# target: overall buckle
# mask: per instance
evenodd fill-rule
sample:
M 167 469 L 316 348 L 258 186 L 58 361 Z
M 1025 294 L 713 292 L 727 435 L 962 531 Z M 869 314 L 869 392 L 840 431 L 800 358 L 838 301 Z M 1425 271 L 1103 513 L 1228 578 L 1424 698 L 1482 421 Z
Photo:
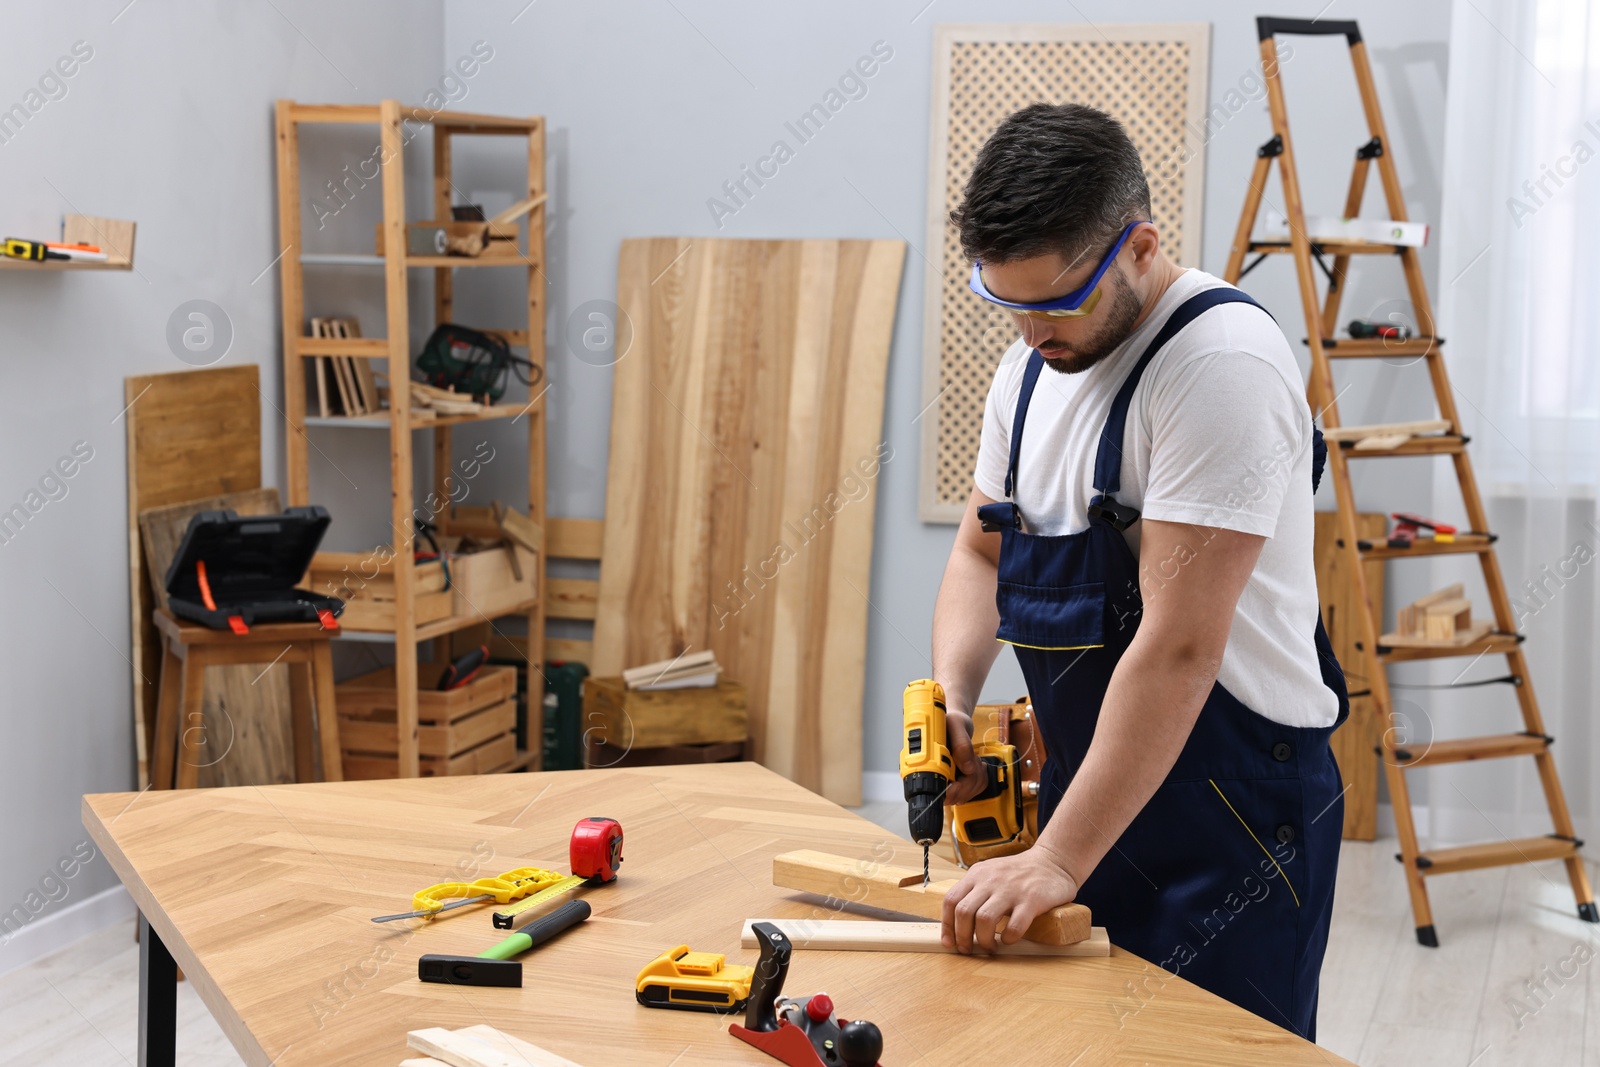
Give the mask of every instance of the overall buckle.
M 1121 504 L 1111 497 L 1102 495 L 1097 497 L 1087 506 L 1087 513 L 1090 520 L 1101 519 L 1107 522 L 1118 531 L 1124 531 L 1140 518 L 1140 513 L 1137 509 Z
M 980 506 L 977 511 L 982 531 L 986 533 L 1001 532 L 1006 529 L 1021 530 L 1020 512 L 1013 501 L 1001 501 Z

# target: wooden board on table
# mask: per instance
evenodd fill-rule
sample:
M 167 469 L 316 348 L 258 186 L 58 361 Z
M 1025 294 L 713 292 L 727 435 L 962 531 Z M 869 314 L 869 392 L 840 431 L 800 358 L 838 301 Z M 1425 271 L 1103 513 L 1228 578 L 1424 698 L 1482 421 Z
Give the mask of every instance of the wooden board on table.
M 575 1062 L 487 1025 L 480 1024 L 453 1031 L 438 1027 L 408 1032 L 408 1047 L 457 1067 L 582 1067 Z
M 268 786 L 257 789 L 92 795 L 82 805 L 87 832 L 247 1064 L 391 1067 L 404 1057 L 407 1031 L 486 1024 L 590 1065 L 771 1065 L 774 1061 L 725 1033 L 727 1020 L 703 1013 L 639 1008 L 631 993 L 640 967 L 676 944 L 725 953 L 729 964 L 753 965 L 758 954 L 737 945 L 737 924 L 747 916 L 830 917 L 834 912 L 766 884 L 774 854 L 793 848 L 825 849 L 877 863 L 920 863 L 921 849 L 752 762 L 721 765 Z M 887 1036 L 886 1064 L 967 1064 L 973 1061 L 976 1019 L 1003 1016 L 1003 1025 L 982 1027 L 983 1059 L 994 1063 L 1081 1062 L 1330 1067 L 1347 1061 L 1174 975 L 1161 974 L 1159 991 L 1147 984 L 1156 965 L 1113 946 L 1110 957 L 1069 960 L 871 952 L 809 952 L 791 965 L 786 993 L 833 992 L 842 1014 L 869 1017 Z M 369 917 L 405 909 L 421 884 L 498 873 L 510 862 L 565 867 L 573 825 L 600 812 L 625 826 L 627 859 L 611 886 L 583 892 L 595 912 L 587 922 L 535 950 L 520 989 L 469 989 L 418 982 L 414 963 L 420 954 L 477 952 L 494 938 L 482 913 L 428 923 L 372 924 Z M 226 856 L 226 877 L 218 877 L 217 856 Z M 1282 1004 L 1288 989 L 1266 993 Z
M 142 510 L 261 487 L 261 399 L 257 364 L 239 365 L 125 378 L 128 492 L 127 501 L 135 735 L 139 785 L 148 785 L 148 739 L 153 728 L 161 662 L 161 645 L 150 622 L 151 586 L 137 518 Z
M 290 702 L 289 668 L 285 665 L 252 664 L 207 668 L 202 718 L 205 741 L 200 753 L 199 783 L 201 787 L 269 784 L 294 781 L 291 721 L 285 711 Z M 227 509 L 242 515 L 266 515 L 281 512 L 278 489 L 268 487 L 143 510 L 138 519 L 151 584 L 150 595 L 155 608 L 169 607 L 164 581 L 192 517 L 200 511 Z
M 1402 440 L 1417 435 L 1449 431 L 1451 425 L 1448 420 L 1435 419 L 1359 426 L 1343 426 L 1323 430 L 1323 436 L 1329 442 L 1358 442 L 1365 438 L 1399 436 Z
M 710 647 L 728 676 L 748 688 L 754 756 L 780 773 L 841 803 L 860 803 L 864 656 L 876 483 L 882 464 L 895 458 L 881 435 L 886 364 L 904 256 L 902 241 L 779 241 L 659 238 L 624 241 L 619 260 L 619 302 L 633 335 L 615 363 L 605 531 L 592 674 L 618 677 L 624 668 Z
M 754 923 L 769 922 L 781 929 L 794 947 L 803 950 L 955 953 L 957 949 L 945 947 L 941 939 L 941 923 L 934 922 L 828 919 L 750 919 L 745 921 L 741 933 L 741 947 L 759 948 L 752 928 Z M 991 955 L 1011 956 L 1108 957 L 1111 947 L 1105 927 L 1093 927 L 1085 940 L 1062 945 L 1046 944 L 1025 939 L 1009 945 L 1002 943 L 992 946 Z
M 1357 647 L 1363 639 L 1360 612 L 1366 610 L 1357 597 L 1348 570 L 1348 556 L 1338 545 L 1338 514 L 1332 511 L 1315 512 L 1315 569 L 1323 619 L 1335 657 L 1346 671 L 1349 690 L 1357 693 L 1368 688 L 1361 680 L 1370 668 L 1367 654 Z M 1374 751 L 1386 726 L 1371 696 L 1352 696 L 1347 721 L 1332 734 L 1330 742 L 1345 785 L 1343 837 L 1371 841 L 1376 838 L 1379 758 Z M 1387 518 L 1381 513 L 1357 513 L 1358 537 L 1379 545 L 1386 538 Z M 1382 611 L 1384 583 L 1384 562 L 1377 560 L 1365 562 L 1367 587 L 1376 607 Z
M 960 872 L 938 873 L 930 884 L 924 886 L 922 870 L 867 862 L 816 850 L 796 850 L 774 858 L 772 880 L 774 885 L 820 895 L 828 898 L 931 919 L 941 918 L 945 894 L 960 881 Z M 1024 936 L 1027 940 L 1056 945 L 1075 943 L 1089 938 L 1092 925 L 1090 910 L 1081 904 L 1068 904 L 1054 908 L 1035 919 Z

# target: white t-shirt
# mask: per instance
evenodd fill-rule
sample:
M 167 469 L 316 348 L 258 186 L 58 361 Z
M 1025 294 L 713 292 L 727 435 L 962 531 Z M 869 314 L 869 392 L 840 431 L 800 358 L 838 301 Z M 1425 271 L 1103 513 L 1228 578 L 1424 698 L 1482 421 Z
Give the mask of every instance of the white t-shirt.
M 1132 397 L 1124 435 L 1118 502 L 1140 509 L 1143 517 L 1263 535 L 1267 540 L 1237 605 L 1218 679 L 1242 703 L 1270 720 L 1294 726 L 1329 726 L 1337 716 L 1337 699 L 1322 682 L 1313 637 L 1319 606 L 1313 561 L 1312 418 L 1297 365 L 1283 333 L 1266 313 L 1245 303 L 1211 308 L 1177 334 L 1148 365 Z M 1111 355 L 1084 373 L 1068 375 L 1043 368 L 1028 408 L 1015 494 L 1027 531 L 1050 536 L 1085 530 L 1098 441 L 1117 389 L 1171 313 L 1189 296 L 1227 283 L 1193 268 L 1174 281 L 1143 324 Z M 1029 349 L 1020 338 L 1005 354 L 988 396 L 974 481 L 979 492 L 1003 501 L 1013 418 Z M 1137 556 L 1141 523 L 1124 533 Z

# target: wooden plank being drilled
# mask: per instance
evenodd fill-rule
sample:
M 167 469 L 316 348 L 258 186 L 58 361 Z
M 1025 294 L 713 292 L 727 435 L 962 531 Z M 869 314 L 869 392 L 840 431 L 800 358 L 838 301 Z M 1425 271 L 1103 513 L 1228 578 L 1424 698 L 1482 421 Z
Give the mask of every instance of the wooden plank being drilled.
M 944 896 L 960 879 L 942 876 L 924 888 L 922 871 L 839 856 L 814 850 L 798 850 L 774 857 L 773 882 L 776 886 L 810 892 L 847 902 L 913 915 L 925 919 L 941 919 Z M 1066 945 L 1091 937 L 1091 911 L 1083 905 L 1069 904 L 1055 908 L 1035 919 L 1024 936 L 1028 940 L 1050 945 Z
M 751 919 L 744 922 L 741 937 L 742 948 L 759 948 L 751 925 L 762 922 L 772 923 L 785 933 L 795 948 L 839 951 L 936 952 L 955 953 L 955 949 L 945 947 L 940 939 L 940 923 L 898 921 L 783 919 Z M 1088 939 L 1064 945 L 1046 944 L 1025 939 L 1009 945 L 997 943 L 991 952 L 995 955 L 1028 956 L 1100 957 L 1110 956 L 1110 942 L 1104 927 L 1092 927 Z

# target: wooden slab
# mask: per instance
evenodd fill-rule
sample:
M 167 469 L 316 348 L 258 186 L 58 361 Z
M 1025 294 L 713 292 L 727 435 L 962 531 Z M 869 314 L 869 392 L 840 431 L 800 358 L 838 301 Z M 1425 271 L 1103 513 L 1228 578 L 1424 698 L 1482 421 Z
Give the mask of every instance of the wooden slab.
M 1458 631 L 1452 637 L 1445 639 L 1438 639 L 1411 633 L 1389 633 L 1381 635 L 1379 639 L 1379 645 L 1397 648 L 1447 648 L 1460 647 L 1471 644 L 1487 636 L 1493 625 L 1485 621 L 1471 624 L 1467 629 Z
M 942 918 L 944 895 L 960 881 L 960 871 L 953 876 L 936 875 L 937 880 L 924 887 L 922 870 L 881 864 L 813 850 L 799 850 L 782 854 L 773 859 L 773 885 L 822 895 L 832 899 L 932 919 Z M 1035 920 L 1024 935 L 1027 940 L 1054 945 L 1071 944 L 1089 938 L 1092 924 L 1090 910 L 1081 904 L 1068 904 L 1055 908 Z
M 1354 590 L 1348 555 L 1338 545 L 1338 513 L 1318 510 L 1315 514 L 1315 569 L 1323 619 L 1335 657 L 1348 675 L 1349 690 L 1357 692 L 1368 688 L 1359 681 L 1372 669 L 1368 655 L 1358 647 L 1363 640 L 1360 612 L 1366 610 Z M 1345 785 L 1343 837 L 1373 841 L 1376 836 L 1379 759 L 1374 750 L 1385 727 L 1372 696 L 1352 696 L 1347 720 L 1329 739 Z M 1382 513 L 1357 513 L 1358 537 L 1375 544 L 1384 543 L 1388 521 Z M 1384 586 L 1384 562 L 1370 561 L 1364 564 L 1367 587 L 1374 603 L 1382 607 Z
M 881 465 L 895 457 L 881 437 L 885 372 L 904 255 L 902 241 L 754 241 L 662 238 L 624 241 L 619 260 L 619 303 L 633 334 L 615 366 L 605 530 L 592 673 L 617 677 L 625 668 L 711 647 L 728 676 L 749 688 L 753 754 L 778 772 L 841 803 L 860 804 L 863 694 L 875 492 Z
M 886 864 L 920 863 L 920 849 L 754 763 L 112 794 L 86 797 L 82 813 L 89 834 L 246 1064 L 288 1067 L 392 1067 L 404 1057 L 407 1031 L 486 1024 L 593 1067 L 777 1066 L 777 1062 L 727 1034 L 725 1017 L 638 1007 L 632 991 L 639 968 L 676 944 L 726 954 L 728 963 L 755 964 L 758 954 L 738 945 L 737 925 L 746 917 L 831 918 L 837 913 L 768 884 L 774 855 L 795 848 L 825 849 Z M 974 1034 L 982 1035 L 982 1060 L 998 1064 L 1182 1064 L 1329 1067 L 1348 1062 L 1113 945 L 1109 958 L 991 958 L 936 953 L 808 952 L 791 965 L 786 993 L 831 992 L 843 1014 L 871 1019 L 885 1034 L 884 1064 L 953 1067 L 974 1063 Z M 521 989 L 470 989 L 418 982 L 415 962 L 422 953 L 477 953 L 500 938 L 478 911 L 439 921 L 372 924 L 370 916 L 395 912 L 423 885 L 528 866 L 565 867 L 574 823 L 603 813 L 626 828 L 625 860 L 613 884 L 583 891 L 595 915 L 527 957 Z
M 743 923 L 740 945 L 745 948 L 760 948 L 751 926 L 763 922 L 772 923 L 785 933 L 795 948 L 804 950 L 956 953 L 955 949 L 946 947 L 941 940 L 941 923 L 930 922 L 857 920 L 749 919 Z M 1081 941 L 1062 945 L 1046 944 L 1025 939 L 1009 945 L 1001 943 L 994 945 L 990 955 L 1016 956 L 1107 957 L 1112 949 L 1104 927 L 1092 927 L 1089 937 Z
M 1329 442 L 1359 441 L 1364 438 L 1375 437 L 1399 436 L 1403 439 L 1420 434 L 1446 432 L 1452 426 L 1448 420 L 1434 419 L 1359 426 L 1346 426 L 1324 429 L 1323 436 Z
M 127 501 L 135 737 L 139 785 L 148 785 L 148 739 L 153 728 L 162 651 L 150 623 L 150 580 L 137 517 L 144 510 L 261 487 L 259 368 L 255 363 L 182 372 L 129 377 L 125 379 L 128 488 Z
M 582 1067 L 577 1063 L 489 1026 L 481 1024 L 454 1031 L 436 1027 L 408 1032 L 407 1046 L 456 1067 Z

